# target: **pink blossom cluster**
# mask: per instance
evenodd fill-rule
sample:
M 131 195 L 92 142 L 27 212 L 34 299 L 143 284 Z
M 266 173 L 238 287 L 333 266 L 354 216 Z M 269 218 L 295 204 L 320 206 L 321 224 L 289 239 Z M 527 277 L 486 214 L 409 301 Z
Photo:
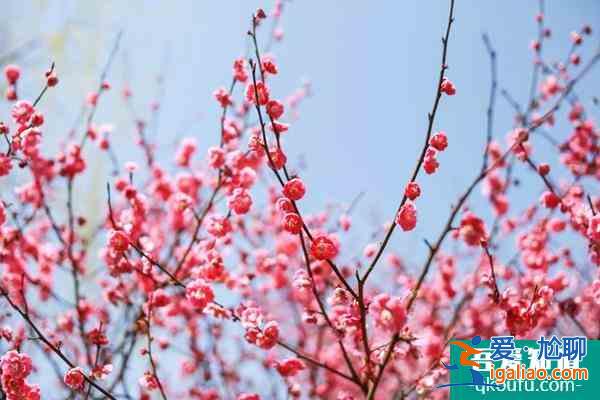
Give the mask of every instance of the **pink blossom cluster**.
M 596 190 L 600 176 L 600 131 L 584 96 L 576 96 L 580 84 L 600 56 L 585 49 L 593 30 L 587 25 L 568 36 L 572 48 L 568 56 L 551 59 L 541 50 L 553 38 L 542 13 L 535 17 L 539 35 L 531 45 L 534 76 L 531 98 L 521 105 L 505 90 L 503 99 L 515 114 L 506 135 L 493 125 L 496 83 L 491 85 L 485 146 L 476 155 L 481 168 L 464 168 L 448 139 L 472 133 L 443 130 L 437 117 L 464 94 L 451 65 L 454 0 L 450 4 L 431 110 L 424 111 L 425 128 L 409 176 L 390 183 L 400 197 L 383 222 L 374 218 L 368 233 L 354 211 L 360 197 L 348 204 L 338 199 L 323 208 L 310 208 L 319 188 L 298 164 L 289 138 L 295 135 L 301 106 L 312 95 L 308 82 L 285 97 L 276 82 L 286 70 L 273 49 L 284 37 L 281 18 L 285 2 L 277 0 L 271 12 L 259 9 L 251 17 L 248 33 L 249 54 L 235 59 L 226 73 L 231 84 L 214 89 L 213 111 L 219 115 L 215 138 L 187 136 L 177 140 L 176 148 L 163 151 L 150 133 L 161 99 L 137 99 L 127 81 L 117 99 L 119 83 L 103 75 L 95 88 L 80 100 L 88 117 L 54 150 L 45 149 L 47 121 L 57 117 L 44 109 L 45 96 L 59 96 L 58 66 L 45 71 L 41 93 L 31 101 L 24 98 L 19 82 L 29 78 L 15 63 L 4 67 L 10 113 L 0 124 L 0 179 L 11 187 L 0 195 L 0 305 L 8 311 L 0 314 L 1 388 L 7 399 L 39 399 L 43 389 L 26 381 L 44 375 L 44 386 L 57 372 L 56 386 L 44 387 L 42 392 L 116 400 L 122 394 L 135 399 L 163 398 L 252 400 L 272 398 L 369 399 L 407 398 L 448 399 L 448 392 L 435 387 L 449 379 L 441 361 L 447 361 L 449 339 L 512 334 L 519 338 L 534 338 L 561 330 L 566 334 L 599 337 L 600 304 L 600 199 Z M 115 141 L 113 124 L 95 111 L 107 101 L 118 101 L 132 113 L 131 139 L 138 161 L 125 161 Z M 91 212 L 81 193 L 98 184 L 89 177 L 97 154 L 113 163 L 114 174 L 101 189 L 102 204 Z M 454 199 L 436 199 L 431 189 L 453 165 L 469 182 Z M 425 233 L 429 207 L 436 206 L 437 231 Z M 148 100 L 151 119 L 137 114 L 134 101 Z M 416 238 L 422 250 L 397 244 L 396 236 Z M 496 53 L 485 36 L 492 64 Z M 265 30 L 269 37 L 266 45 L 260 41 Z
M 0 378 L 3 390 L 6 396 L 7 400 L 38 400 L 42 398 L 39 385 L 31 385 L 25 380 L 31 373 L 33 369 L 32 360 L 28 355 L 20 353 L 14 350 L 11 350 L 3 355 L 0 361 Z

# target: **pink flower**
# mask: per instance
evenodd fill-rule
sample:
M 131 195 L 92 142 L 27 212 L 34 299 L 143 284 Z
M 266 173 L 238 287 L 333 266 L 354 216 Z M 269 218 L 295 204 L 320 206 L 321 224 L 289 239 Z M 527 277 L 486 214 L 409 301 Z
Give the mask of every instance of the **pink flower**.
M 563 88 L 558 79 L 555 75 L 550 75 L 540 84 L 540 90 L 545 98 L 551 97 L 563 90 Z
M 187 300 L 195 307 L 200 311 L 204 310 L 207 305 L 214 300 L 214 293 L 212 289 L 204 280 L 200 279 L 196 279 L 187 285 L 185 292 Z
M 396 219 L 396 223 L 405 231 L 409 231 L 413 230 L 416 226 L 417 220 L 417 211 L 414 205 L 410 202 L 406 202 L 401 208 L 397 215 Z
M 86 97 L 86 101 L 89 106 L 95 107 L 97 104 L 97 103 L 99 97 L 99 93 L 95 92 L 91 91 L 93 92 L 89 92 Z
M 294 178 L 287 182 L 286 182 L 283 188 L 283 192 L 284 196 L 285 196 L 291 200 L 296 201 L 302 199 L 306 192 L 305 186 L 303 182 L 300 178 Z
M 539 174 L 543 176 L 547 175 L 550 171 L 550 166 L 546 163 L 542 163 L 538 165 L 538 170 Z
M 59 80 L 56 74 L 54 72 L 49 74 L 48 73 L 46 80 L 47 78 L 47 83 L 48 87 L 54 87 L 58 84 Z
M 171 197 L 171 202 L 174 212 L 178 213 L 182 213 L 192 205 L 193 199 L 188 195 L 184 193 L 179 192 Z
M 30 385 L 25 380 L 32 370 L 32 363 L 30 357 L 25 354 L 21 354 L 14 350 L 5 353 L 0 360 L 0 370 L 1 374 L 0 379 L 3 391 L 7 400 L 40 400 L 40 388 L 36 385 Z
M 240 188 L 236 188 L 233 192 L 228 198 L 228 206 L 235 214 L 240 215 L 246 214 L 250 209 L 253 203 L 251 195 L 247 189 Z
M 21 389 L 21 393 L 20 393 L 23 397 L 24 400 L 40 400 L 41 398 L 41 394 L 40 387 L 37 385 L 28 385 L 30 384 L 25 383 Z M 11 398 L 7 397 L 7 400 L 12 400 Z
M 270 322 L 266 323 L 262 331 L 262 334 L 257 335 L 256 343 L 260 348 L 265 349 L 271 349 L 276 345 L 279 338 L 279 326 L 277 322 L 273 321 L 268 321 Z
M 225 163 L 225 154 L 224 150 L 218 147 L 212 147 L 208 149 L 209 165 L 213 168 L 218 169 L 222 167 Z
M 248 74 L 246 70 L 246 62 L 244 58 L 240 58 L 234 61 L 233 70 L 234 79 L 240 82 L 245 82 L 248 78 Z
M 186 167 L 189 166 L 190 160 L 193 155 L 196 151 L 197 147 L 197 141 L 193 138 L 185 138 L 181 143 L 178 152 L 176 156 L 176 160 L 178 165 Z
M 6 215 L 4 207 L 1 201 L 0 204 L 0 228 L 6 221 Z
M 301 371 L 305 369 L 305 364 L 300 360 L 296 358 L 290 358 L 277 363 L 276 361 L 275 366 L 277 370 L 282 376 L 286 377 L 293 376 L 297 374 Z
M 14 120 L 17 124 L 24 125 L 27 123 L 35 111 L 32 105 L 29 101 L 24 100 L 20 100 L 12 107 L 11 114 Z
M 256 86 L 251 83 L 247 85 L 246 92 L 246 100 L 250 103 L 256 103 L 256 100 L 258 100 L 258 105 L 266 105 L 269 100 L 269 90 L 267 86 L 262 82 L 257 82 Z
M 336 245 L 329 237 L 324 235 L 319 236 L 315 237 L 311 244 L 310 250 L 312 255 L 318 260 L 324 260 L 331 259 L 336 257 L 338 253 L 338 249 Z
M 443 151 L 447 148 L 448 144 L 448 140 L 446 135 L 445 132 L 440 131 L 432 136 L 429 143 L 433 148 L 434 148 L 439 151 Z
M 99 329 L 98 328 L 94 328 L 86 334 L 87 336 L 87 340 L 91 343 L 98 346 L 105 346 L 109 344 L 109 340 L 107 336 Z
M 263 19 L 267 18 L 267 16 L 265 12 L 262 8 L 258 8 L 256 12 L 255 13 L 255 17 L 258 19 Z
M 11 160 L 10 158 L 5 156 L 4 154 L 0 154 L 0 177 L 3 176 L 8 175 L 12 167 Z
M 432 174 L 436 171 L 439 166 L 439 164 L 436 158 L 436 153 L 434 149 L 430 148 L 428 148 L 424 159 L 423 167 L 426 173 L 428 174 Z
M 129 246 L 129 238 L 126 233 L 120 230 L 111 230 L 109 234 L 109 247 L 114 251 L 118 253 L 122 253 L 128 250 Z
M 274 120 L 276 120 L 282 116 L 284 112 L 284 107 L 282 103 L 276 100 L 271 100 L 267 103 L 266 108 L 267 114 Z
M 17 92 L 15 86 L 13 85 L 8 85 L 5 92 L 5 96 L 6 100 L 11 101 L 16 101 L 18 98 Z
M 232 230 L 232 226 L 228 218 L 220 215 L 212 215 L 208 220 L 207 229 L 208 233 L 216 237 L 222 237 L 231 232 Z
M 281 197 L 277 199 L 276 204 L 278 210 L 284 213 L 294 213 L 295 211 L 293 204 L 289 198 L 285 197 Z
M 262 61 L 262 67 L 264 71 L 269 73 L 273 75 L 275 75 L 279 72 L 275 63 L 271 58 L 266 58 L 265 56 Z
M 482 241 L 487 240 L 487 234 L 485 226 L 483 220 L 471 212 L 466 212 L 461 221 L 459 230 L 459 234 L 463 239 L 467 245 L 472 246 L 477 246 L 481 245 Z
M 375 243 L 370 243 L 366 245 L 364 251 L 363 249 L 363 254 L 366 258 L 370 258 L 374 256 L 376 254 L 378 247 L 379 246 Z
M 591 240 L 598 242 L 600 242 L 600 214 L 597 214 L 597 215 L 590 217 L 588 226 L 587 235 Z
M 10 64 L 5 67 L 4 72 L 7 80 L 9 84 L 13 85 L 16 83 L 20 76 L 21 71 L 19 67 L 18 66 L 13 64 Z
M 85 381 L 83 371 L 80 367 L 76 367 L 68 370 L 65 374 L 63 379 L 65 384 L 70 388 L 77 391 L 83 389 Z
M 112 364 L 107 364 L 103 365 L 99 365 L 93 368 L 92 375 L 93 375 L 95 379 L 102 380 L 106 379 L 111 372 L 112 372 L 113 368 Z
M 557 218 L 552 218 L 548 223 L 550 229 L 554 232 L 562 232 L 566 227 L 566 222 Z
M 144 373 L 144 374 L 138 381 L 140 385 L 141 386 L 146 389 L 146 390 L 151 391 L 158 389 L 159 385 L 158 386 L 158 381 L 155 375 L 148 371 Z
M 255 183 L 257 179 L 257 175 L 255 170 L 250 167 L 244 167 L 239 173 L 239 181 L 240 187 L 247 189 L 251 188 Z
M 236 399 L 237 400 L 261 400 L 260 396 L 258 394 L 252 393 L 253 394 L 247 393 L 243 393 L 239 395 L 238 395 Z
M 419 187 L 418 183 L 413 181 L 408 183 L 405 189 L 405 195 L 409 200 L 413 201 L 420 196 L 421 192 L 420 185 Z
M 164 289 L 157 289 L 152 293 L 151 300 L 152 307 L 158 308 L 167 306 L 171 301 L 171 299 Z
M 373 300 L 368 310 L 373 314 L 377 325 L 390 332 L 398 332 L 404 327 L 406 320 L 406 311 L 401 299 L 398 297 L 391 297 L 387 294 L 378 294 Z
M 301 232 L 302 226 L 302 220 L 300 216 L 296 213 L 288 213 L 284 215 L 283 222 L 283 228 L 287 231 L 293 234 L 297 234 Z
M 32 362 L 30 357 L 26 354 L 21 354 L 14 350 L 11 350 L 4 354 L 0 360 L 0 368 L 2 375 L 9 375 L 15 379 L 24 379 L 31 373 L 32 369 Z
M 558 196 L 553 193 L 549 191 L 545 191 L 541 196 L 540 201 L 543 206 L 547 208 L 552 209 L 556 207 L 560 204 L 561 200 Z
M 454 85 L 449 79 L 445 78 L 444 78 L 441 84 L 440 89 L 443 93 L 450 96 L 455 95 L 456 91 L 456 89 Z
M 287 162 L 287 158 L 283 151 L 279 148 L 275 147 L 275 148 L 270 149 L 269 153 L 271 160 L 273 163 L 274 168 L 278 170 L 282 168 L 286 163 Z
M 347 231 L 350 229 L 352 222 L 352 221 L 349 215 L 345 214 L 343 214 L 339 217 L 339 221 L 338 222 L 340 227 L 343 231 Z
M 286 132 L 289 128 L 289 124 L 281 123 L 277 121 L 274 121 L 273 123 L 269 125 L 269 130 L 277 134 L 280 134 Z
M 231 97 L 226 88 L 221 87 L 214 91 L 213 95 L 222 107 L 224 108 L 232 104 Z

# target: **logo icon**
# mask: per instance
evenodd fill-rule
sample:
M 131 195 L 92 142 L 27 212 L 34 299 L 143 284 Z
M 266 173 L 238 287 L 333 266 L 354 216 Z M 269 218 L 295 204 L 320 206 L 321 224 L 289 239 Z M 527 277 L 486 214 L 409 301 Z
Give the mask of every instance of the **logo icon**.
M 459 365 L 463 367 L 468 367 L 471 374 L 472 382 L 458 383 L 453 383 L 438 385 L 437 388 L 457 386 L 488 386 L 497 387 L 501 385 L 487 383 L 485 382 L 482 374 L 472 367 L 481 368 L 481 364 L 468 358 L 481 353 L 482 351 L 471 346 L 476 346 L 481 343 L 481 336 L 475 336 L 470 340 L 471 345 L 468 344 L 460 341 L 452 341 L 449 343 L 462 349 L 458 364 L 447 364 L 442 361 L 441 362 L 446 369 L 451 371 L 459 369 Z

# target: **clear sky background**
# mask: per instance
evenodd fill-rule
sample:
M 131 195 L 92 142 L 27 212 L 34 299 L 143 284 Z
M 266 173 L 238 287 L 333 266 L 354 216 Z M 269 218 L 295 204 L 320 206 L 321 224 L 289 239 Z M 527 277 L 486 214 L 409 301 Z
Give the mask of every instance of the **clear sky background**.
M 302 204 L 306 211 L 320 211 L 327 202 L 349 203 L 361 190 L 366 193 L 355 213 L 357 224 L 366 227 L 391 219 L 420 148 L 433 98 L 440 61 L 442 35 L 447 19 L 449 1 L 312 1 L 297 0 L 286 2 L 282 26 L 286 39 L 273 49 L 281 72 L 272 82 L 272 94 L 283 99 L 308 79 L 312 83 L 313 95 L 300 106 L 301 115 L 284 139 L 291 165 L 307 164 L 302 174 L 309 186 L 309 194 Z M 149 116 L 149 104 L 158 97 L 157 74 L 164 71 L 164 91 L 157 138 L 164 154 L 171 155 L 175 139 L 184 136 L 198 137 L 203 157 L 205 148 L 218 142 L 218 107 L 211 94 L 215 88 L 229 84 L 232 59 L 244 54 L 251 13 L 259 6 L 270 11 L 273 1 L 104 1 L 100 2 L 64 1 L 10 1 L 1 22 L 4 27 L 0 47 L 5 52 L 31 39 L 37 42 L 33 50 L 25 52 L 21 60 L 26 69 L 39 72 L 55 59 L 62 84 L 44 100 L 43 109 L 48 110 L 46 135 L 51 149 L 75 122 L 85 94 L 94 87 L 118 31 L 123 28 L 124 35 L 119 52 L 109 76 L 116 89 L 103 98 L 95 121 L 115 123 L 114 136 L 120 161 L 140 159 L 141 153 L 130 145 L 133 125 L 119 98 L 123 82 L 129 81 L 138 114 Z M 414 235 L 395 235 L 394 248 L 422 249 L 422 237 L 433 238 L 440 230 L 450 206 L 475 175 L 479 167 L 485 133 L 485 117 L 490 85 L 489 60 L 480 36 L 487 31 L 498 54 L 499 86 L 507 89 L 520 103 L 525 103 L 529 92 L 532 56 L 528 43 L 536 36 L 537 1 L 508 0 L 498 1 L 456 0 L 456 21 L 450 38 L 448 75 L 459 89 L 455 97 L 443 99 L 434 129 L 448 132 L 450 148 L 438 158 L 442 166 L 437 174 L 420 178 L 425 195 L 418 202 L 420 222 Z M 600 2 L 593 0 L 561 1 L 546 1 L 546 22 L 554 32 L 544 51 L 548 59 L 563 58 L 570 45 L 568 34 L 586 23 L 599 28 Z M 513 112 L 506 102 L 498 97 L 494 135 L 503 140 L 513 123 Z M 600 73 L 594 70 L 582 83 L 577 95 L 589 104 L 600 83 Z M 94 170 L 93 187 L 101 188 L 110 170 L 106 158 L 98 155 Z M 82 189 L 86 207 L 102 207 L 103 190 Z M 540 181 L 533 180 L 522 188 L 524 198 L 536 197 L 542 188 Z M 583 64 L 600 42 L 596 32 L 584 45 Z M 555 156 L 542 141 L 533 154 L 538 161 Z M 40 84 L 37 75 L 28 76 L 23 88 L 33 96 Z M 372 232 L 364 228 L 351 243 L 361 249 Z M 562 139 L 569 133 L 564 124 L 552 134 Z

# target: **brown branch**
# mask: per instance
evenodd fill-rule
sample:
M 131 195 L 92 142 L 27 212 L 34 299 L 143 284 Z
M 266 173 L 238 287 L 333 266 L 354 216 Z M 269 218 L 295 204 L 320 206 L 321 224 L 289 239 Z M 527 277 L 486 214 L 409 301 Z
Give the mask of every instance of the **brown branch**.
M 588 193 L 587 198 L 588 202 L 593 215 L 595 216 L 596 215 L 596 211 L 591 197 Z
M 530 87 L 529 100 L 527 105 L 527 109 L 525 115 L 525 119 L 529 115 L 531 111 L 537 107 L 536 94 L 537 85 L 541 66 L 541 63 L 534 62 L 533 65 L 532 77 Z M 544 39 L 544 17 L 545 19 L 544 10 L 545 12 L 544 4 L 544 0 L 539 0 L 539 14 L 541 18 L 538 21 L 538 36 L 537 40 L 539 45 L 539 50 L 535 52 L 540 59 L 542 58 L 542 51 Z
M 256 64 L 251 60 L 250 60 L 255 99 L 255 107 L 259 120 L 263 141 L 262 145 L 269 161 L 269 166 L 275 175 L 281 187 L 285 186 L 285 183 L 275 166 L 269 150 L 265 127 L 265 124 L 260 105 L 259 106 L 256 73 Z M 357 295 L 354 289 L 352 288 L 344 277 L 340 270 L 332 260 L 327 259 L 326 261 L 347 291 L 356 299 Z M 302 218 L 302 228 L 310 240 L 314 239 L 309 229 Z M 291 200 L 294 210 L 300 215 L 302 215 L 295 201 Z
M 482 170 L 486 169 L 488 165 L 489 152 L 487 151 L 492 140 L 493 134 L 494 108 L 495 108 L 497 85 L 498 85 L 497 70 L 497 55 L 491 44 L 490 40 L 487 34 L 483 34 L 482 39 L 484 42 L 485 46 L 490 58 L 491 78 L 491 84 L 489 101 L 486 113 L 487 118 L 486 131 L 486 145 L 483 157 Z
M 442 55 L 441 66 L 437 83 L 435 98 L 432 108 L 428 115 L 428 125 L 423 146 L 419 157 L 411 175 L 409 182 L 415 181 L 421 169 L 428 147 L 439 105 L 442 95 L 442 85 L 446 70 L 448 69 L 447 61 L 448 43 L 452 24 L 454 21 L 454 0 L 450 0 L 450 7 L 447 25 L 445 34 L 442 40 Z M 360 280 L 359 284 L 364 284 L 375 267 L 383 253 L 397 225 L 394 218 L 385 236 L 383 241 L 368 268 L 365 274 Z M 408 199 L 405 193 L 394 215 L 394 216 L 399 212 Z
M 96 112 L 98 103 L 102 93 L 107 90 L 104 85 L 109 71 L 111 66 L 119 47 L 122 38 L 123 32 L 121 29 L 117 34 L 111 51 L 106 62 L 100 76 L 98 85 L 97 94 L 98 98 L 92 107 L 86 121 L 85 131 L 80 143 L 80 147 L 83 149 L 88 137 L 88 130 L 91 125 Z
M 316 286 L 312 270 L 310 266 L 310 260 L 302 230 L 299 235 L 305 261 L 306 270 L 311 282 L 311 286 L 313 294 L 318 304 L 320 310 L 325 319 L 327 325 L 331 328 L 341 350 L 346 363 L 356 384 L 360 387 L 362 391 L 366 394 L 367 388 L 358 375 L 350 359 L 342 340 L 339 336 L 339 332 L 335 327 L 329 317 L 324 304 L 319 295 Z
M 512 152 L 517 146 L 521 146 L 522 142 L 517 140 L 493 165 L 478 175 L 459 199 L 457 203 L 453 208 L 444 228 L 426 261 L 407 306 L 409 312 L 414 302 L 417 298 L 418 292 L 429 270 L 432 261 L 435 255 L 440 248 L 445 238 L 452 228 L 453 222 L 461 207 L 466 201 L 476 186 Z M 593 57 L 585 68 L 572 80 L 569 83 L 554 105 L 541 117 L 530 125 L 525 129 L 530 135 L 558 110 L 563 101 L 575 85 L 591 68 L 600 58 L 600 52 Z
M 428 115 L 429 122 L 423 147 L 419 158 L 413 171 L 410 181 L 415 181 L 421 168 L 427 150 L 440 100 L 442 95 L 441 87 L 447 67 L 447 59 L 448 43 L 452 24 L 454 20 L 454 0 L 450 0 L 448 19 L 445 35 L 442 39 L 442 61 L 437 84 L 435 98 L 431 112 Z M 385 354 L 383 362 L 368 393 L 367 400 L 373 400 L 386 367 L 393 352 L 393 350 L 400 337 L 399 333 L 395 333 L 392 339 L 392 341 Z M 396 226 L 395 218 L 388 230 L 384 239 L 368 269 L 364 276 L 359 281 L 359 285 L 364 285 L 384 251 Z M 398 213 L 407 200 L 406 194 L 404 194 L 401 202 L 396 212 Z M 430 256 L 435 252 L 430 251 Z
M 454 219 L 463 205 L 474 189 L 487 175 L 492 170 L 509 155 L 516 146 L 521 145 L 521 141 L 517 140 L 497 161 L 494 165 L 480 173 L 459 199 L 458 203 L 454 206 L 444 229 L 440 235 L 436 243 L 431 250 L 407 305 L 407 310 L 409 313 L 417 298 L 418 293 L 429 271 L 433 259 L 447 235 L 451 230 Z M 589 71 L 592 67 L 600 58 L 600 52 L 597 52 L 594 56 L 575 78 L 570 81 L 552 107 L 541 117 L 527 127 L 526 131 L 530 134 L 538 128 L 553 115 L 574 87 Z M 399 339 L 399 335 L 397 332 L 393 337 L 390 345 L 384 357 L 384 361 L 380 369 L 376 382 L 380 380 L 386 365 L 389 363 L 392 352 Z M 372 400 L 374 394 L 368 399 Z
M 157 370 L 157 366 L 152 353 L 152 344 L 153 338 L 151 335 L 151 328 L 152 308 L 151 301 L 149 298 L 148 303 L 148 312 L 146 320 L 147 326 L 146 325 L 147 343 L 147 353 L 148 357 L 152 370 L 153 375 L 156 380 L 161 396 L 163 400 L 167 400 L 167 397 L 161 381 L 158 375 Z
M 498 288 L 495 270 L 493 257 L 487 245 L 487 244 L 483 246 L 485 252 L 488 258 L 490 267 L 491 275 L 491 282 L 493 286 L 493 298 L 495 303 L 499 303 L 500 299 L 500 293 Z
M 295 349 L 286 343 L 281 341 L 277 341 L 278 345 L 282 347 L 295 354 L 299 358 L 308 362 L 314 365 L 324 369 L 349 381 L 355 383 L 354 378 L 348 375 L 314 359 L 310 357 L 305 355 L 296 349 Z
M 51 342 L 47 338 L 24 311 L 19 308 L 10 298 L 4 288 L 0 287 L 0 294 L 6 299 L 9 304 L 33 330 L 41 341 L 47 346 L 66 364 L 71 368 L 75 368 L 76 365 L 68 359 L 60 349 Z M 88 383 L 105 396 L 112 400 L 116 400 L 116 398 L 109 392 L 94 382 L 94 380 L 87 375 L 83 373 L 81 374 Z
M 346 379 L 356 384 L 355 378 L 326 365 L 308 356 L 303 354 L 288 344 L 282 341 L 278 341 L 277 344 L 294 353 L 300 358 L 309 362 L 314 365 L 321 367 Z M 130 244 L 135 251 L 142 257 L 149 261 L 151 265 L 155 266 L 170 277 L 173 284 L 182 288 L 185 289 L 186 285 L 178 279 L 157 261 L 147 254 L 138 246 L 130 241 Z M 114 229 L 120 229 L 117 225 L 114 219 L 111 198 L 110 184 L 107 184 L 108 205 L 109 211 L 109 217 Z M 240 317 L 236 315 L 234 311 L 230 309 L 232 321 L 237 322 L 241 322 Z M 228 308 L 216 301 L 211 302 L 224 310 Z

